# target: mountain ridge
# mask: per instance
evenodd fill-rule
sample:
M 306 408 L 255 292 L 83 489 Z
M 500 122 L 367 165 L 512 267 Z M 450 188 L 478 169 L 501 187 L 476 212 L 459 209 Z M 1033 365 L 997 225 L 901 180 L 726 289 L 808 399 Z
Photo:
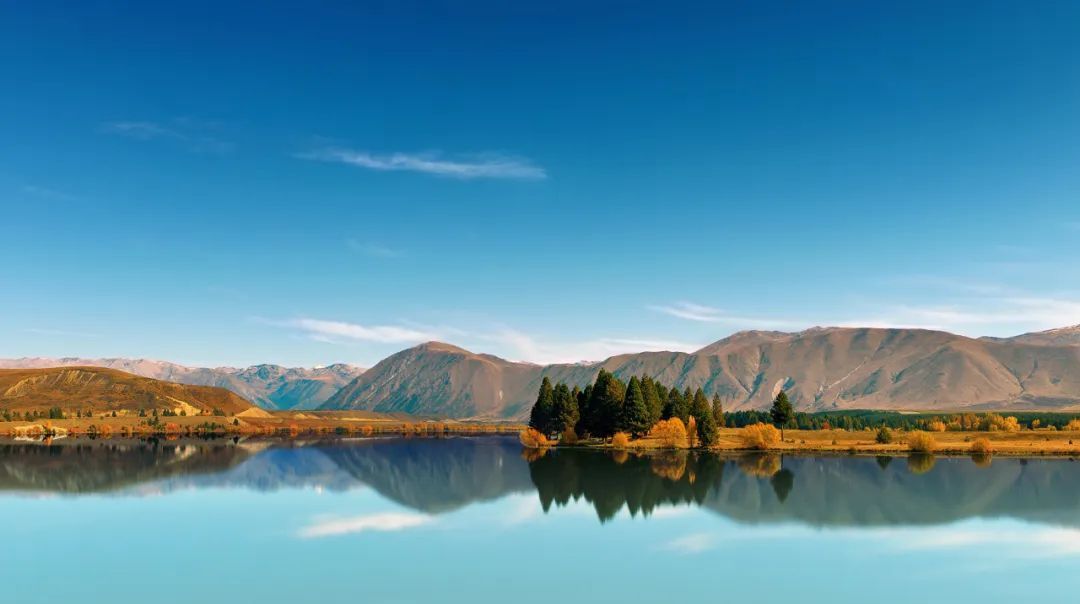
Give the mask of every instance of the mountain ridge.
M 11 359 L 0 359 L 0 369 L 24 369 L 81 366 L 115 369 L 143 377 L 196 386 L 212 386 L 225 388 L 265 409 L 276 410 L 304 410 L 317 407 L 362 372 L 363 368 L 343 363 L 311 368 L 281 366 L 274 364 L 261 364 L 244 367 L 193 367 L 167 361 L 139 358 L 112 357 L 94 358 L 70 357 L 23 357 Z
M 391 355 L 345 386 L 319 408 L 422 413 L 462 418 L 525 419 L 543 377 L 583 387 L 603 368 L 624 379 L 644 373 L 675 387 L 703 388 L 708 395 L 719 394 L 727 410 L 765 409 L 780 389 L 786 390 L 798 409 L 811 411 L 860 408 L 908 410 L 1011 409 L 1080 409 L 1080 345 L 1034 343 L 1030 334 L 1000 339 L 972 338 L 938 330 L 899 328 L 817 327 L 798 332 L 752 331 L 738 332 L 693 352 L 664 351 L 621 354 L 593 363 L 536 365 L 475 353 L 450 344 L 429 342 Z

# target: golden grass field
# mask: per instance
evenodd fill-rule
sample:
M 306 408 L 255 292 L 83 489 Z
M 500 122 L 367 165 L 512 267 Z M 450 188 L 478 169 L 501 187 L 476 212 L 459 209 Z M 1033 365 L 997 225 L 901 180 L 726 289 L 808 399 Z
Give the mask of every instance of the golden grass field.
M 394 414 L 383 414 L 359 411 L 323 412 L 272 412 L 258 410 L 227 417 L 207 415 L 160 417 L 158 426 L 148 425 L 148 418 L 129 413 L 113 417 L 107 415 L 90 418 L 72 418 L 45 420 L 0 422 L 0 436 L 31 436 L 53 433 L 58 435 L 79 436 L 93 434 L 100 437 L 163 434 L 180 435 L 211 434 L 266 435 L 293 437 L 326 434 L 371 435 L 378 434 L 503 433 L 516 434 L 522 427 L 518 424 L 460 421 L 439 421 Z
M 984 438 L 990 442 L 993 454 L 1002 455 L 1031 456 L 1045 455 L 1066 456 L 1080 455 L 1080 431 L 1024 430 L 1015 432 L 954 431 L 929 433 L 935 442 L 934 453 L 949 454 L 971 454 L 974 441 Z M 889 444 L 876 443 L 877 430 L 872 429 L 852 431 L 839 430 L 807 430 L 787 429 L 784 433 L 784 440 L 771 445 L 767 450 L 783 452 L 817 452 L 883 454 L 905 454 L 912 451 L 905 440 L 910 433 L 892 431 L 893 441 Z M 723 451 L 748 450 L 741 428 L 721 428 L 715 449 Z M 664 447 L 662 443 L 647 438 L 631 441 L 630 448 L 656 449 Z

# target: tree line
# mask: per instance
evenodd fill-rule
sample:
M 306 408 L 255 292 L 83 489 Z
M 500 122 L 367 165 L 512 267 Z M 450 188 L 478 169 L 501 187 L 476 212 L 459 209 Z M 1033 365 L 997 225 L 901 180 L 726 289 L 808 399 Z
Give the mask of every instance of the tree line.
M 777 394 L 770 409 L 724 412 L 721 398 L 715 393 L 710 401 L 701 387 L 694 391 L 669 387 L 646 375 L 632 377 L 626 383 L 607 370 L 601 370 L 594 382 L 583 389 L 560 382 L 553 385 L 548 377 L 543 378 L 536 401 L 531 411 L 529 425 L 546 436 L 594 438 L 610 438 L 621 431 L 635 437 L 644 436 L 658 421 L 678 418 L 688 427 L 692 426 L 701 445 L 714 445 L 719 427 L 741 428 L 761 423 L 774 425 L 782 431 L 786 428 L 809 430 L 843 429 L 848 431 L 885 428 L 909 431 L 916 430 L 943 431 L 947 430 L 980 431 L 1027 429 L 1076 429 L 1080 424 L 1080 415 L 1063 413 L 1023 412 L 1004 418 L 993 412 L 956 414 L 902 413 L 892 411 L 856 410 L 809 412 L 795 411 L 786 393 L 782 391 Z
M 531 411 L 529 425 L 546 436 L 552 435 L 591 438 L 609 438 L 621 431 L 636 437 L 644 436 L 658 421 L 677 418 L 689 426 L 692 417 L 698 439 L 705 446 L 715 443 L 718 428 L 725 426 L 725 418 L 720 398 L 715 394 L 710 402 L 701 388 L 697 390 L 670 388 L 648 376 L 633 376 L 626 383 L 607 370 L 601 370 L 594 382 L 583 389 L 560 382 L 553 385 L 548 377 L 543 378 L 536 401 Z

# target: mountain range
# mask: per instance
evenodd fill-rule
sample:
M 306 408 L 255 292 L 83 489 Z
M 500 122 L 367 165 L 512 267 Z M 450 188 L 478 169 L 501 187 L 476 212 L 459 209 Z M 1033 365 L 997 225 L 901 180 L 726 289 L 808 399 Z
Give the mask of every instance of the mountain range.
M 920 329 L 850 328 L 812 328 L 798 333 L 745 330 L 693 352 L 648 352 L 618 355 L 596 363 L 541 365 L 513 362 L 433 341 L 392 355 L 356 378 L 324 403 L 321 409 L 354 409 L 502 419 L 525 419 L 543 377 L 582 387 L 593 381 L 601 368 L 624 379 L 645 373 L 670 386 L 704 390 L 708 395 L 719 394 L 727 410 L 764 409 L 783 388 L 799 410 L 813 411 L 845 409 L 953 410 L 1023 409 L 1080 410 L 1080 326 L 1005 338 L 971 338 L 940 331 Z
M 0 368 L 32 368 L 66 366 L 100 366 L 167 381 L 225 388 L 266 409 L 363 410 L 461 418 L 522 420 L 527 417 L 543 377 L 584 388 L 603 368 L 624 379 L 645 373 L 672 387 L 702 389 L 710 396 L 719 395 L 727 410 L 765 409 L 783 388 L 799 410 L 881 409 L 946 411 L 965 410 L 1080 410 L 1080 325 L 1004 338 L 973 338 L 927 329 L 820 327 L 794 333 L 771 331 L 742 331 L 693 352 L 647 352 L 617 355 L 598 362 L 544 365 L 512 361 L 439 342 L 428 342 L 391 355 L 368 370 L 345 364 L 310 369 L 263 365 L 241 368 L 199 368 L 142 359 L 28 358 L 0 360 Z
M 341 388 L 363 372 L 363 368 L 341 363 L 315 368 L 292 368 L 269 364 L 238 368 L 229 367 L 207 368 L 186 366 L 164 361 L 121 358 L 87 358 L 69 357 L 59 358 L 25 357 L 14 359 L 0 359 L 0 368 L 22 369 L 77 366 L 110 368 L 144 377 L 190 385 L 226 388 L 260 407 L 273 410 L 310 409 L 318 407 Z

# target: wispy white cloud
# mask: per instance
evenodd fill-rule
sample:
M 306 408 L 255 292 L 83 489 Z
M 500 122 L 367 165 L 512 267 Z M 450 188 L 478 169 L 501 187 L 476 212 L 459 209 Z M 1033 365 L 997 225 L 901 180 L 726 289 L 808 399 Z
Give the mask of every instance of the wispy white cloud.
M 744 316 L 727 313 L 721 309 L 691 302 L 681 301 L 666 305 L 651 305 L 647 309 L 674 317 L 697 322 L 736 325 L 747 327 L 774 328 L 792 327 L 802 324 L 788 319 Z
M 435 520 L 431 516 L 407 513 L 382 513 L 343 518 L 332 518 L 319 520 L 301 529 L 297 534 L 301 538 L 308 539 L 329 537 L 366 532 L 394 532 L 417 528 L 431 523 Z
M 943 330 L 972 336 L 995 335 L 1014 335 L 1026 331 L 1036 331 L 1080 324 L 1080 300 L 1046 297 L 984 297 L 975 300 L 948 305 L 909 305 L 886 307 L 882 315 L 876 318 L 839 321 L 834 324 L 842 326 L 862 326 L 907 327 Z
M 191 151 L 210 153 L 227 153 L 233 149 L 233 144 L 217 137 L 211 132 L 219 127 L 216 123 L 192 118 L 175 118 L 165 123 L 152 121 L 137 121 L 131 120 L 107 122 L 101 125 L 102 132 L 141 141 L 170 140 L 182 145 Z
M 494 153 L 488 153 L 450 158 L 436 152 L 420 153 L 402 153 L 378 154 L 339 148 L 325 148 L 297 155 L 303 159 L 340 163 L 378 171 L 410 171 L 461 179 L 506 179 L 537 180 L 547 178 L 546 170 L 527 159 Z
M 170 138 L 183 139 L 184 136 L 172 129 L 155 122 L 141 121 L 116 121 L 106 123 L 102 125 L 103 130 L 107 132 L 141 140 L 149 140 L 157 138 Z
M 340 321 L 327 320 L 308 318 L 297 318 L 278 323 L 301 330 L 314 339 L 326 342 L 335 342 L 342 339 L 349 340 L 382 343 L 416 343 L 440 339 L 440 334 L 407 327 L 391 325 L 364 325 Z
M 479 335 L 480 339 L 500 344 L 508 348 L 512 358 L 540 364 L 565 363 L 573 363 L 585 361 L 598 361 L 620 354 L 649 351 L 675 351 L 687 352 L 699 349 L 701 344 L 677 341 L 625 338 L 600 338 L 571 341 L 551 341 L 543 340 L 520 331 L 508 328 L 503 328 L 493 332 Z
M 538 498 L 533 495 L 513 495 L 507 498 L 502 508 L 506 510 L 505 514 L 502 518 L 502 524 L 505 526 L 516 526 L 528 523 L 542 517 L 543 511 Z
M 655 520 L 675 518 L 680 518 L 692 515 L 699 511 L 690 505 L 683 505 L 679 506 L 664 506 L 654 509 L 650 517 Z
M 698 554 L 715 548 L 717 543 L 717 536 L 711 533 L 700 532 L 686 535 L 670 540 L 661 546 L 661 549 L 681 554 L 688 555 Z
M 87 338 L 95 338 L 100 337 L 100 334 L 85 332 L 48 328 L 27 328 L 22 331 L 28 333 L 49 336 Z
M 963 288 L 965 295 L 943 304 L 877 304 L 874 315 L 822 316 L 809 316 L 802 319 L 759 317 L 727 313 L 721 309 L 689 302 L 679 302 L 667 305 L 649 306 L 650 310 L 689 321 L 731 326 L 737 329 L 769 329 L 800 330 L 815 326 L 901 328 L 941 330 L 972 336 L 995 335 L 1014 335 L 1027 331 L 1035 331 L 1080 324 L 1080 298 L 1036 296 L 991 285 L 970 285 Z
M 64 192 L 49 188 L 30 184 L 22 186 L 22 192 L 44 199 L 59 201 L 75 201 L 77 197 Z
M 940 550 L 980 548 L 987 551 L 1008 552 L 1010 558 L 1050 558 L 1080 556 L 1080 530 L 1070 528 L 1038 526 L 1018 527 L 967 526 L 952 526 L 934 530 L 886 533 L 898 548 L 912 550 Z
M 404 251 L 400 249 L 391 247 L 375 242 L 365 242 L 355 239 L 348 239 L 345 244 L 352 250 L 371 257 L 388 259 L 393 258 L 398 258 L 404 256 Z

